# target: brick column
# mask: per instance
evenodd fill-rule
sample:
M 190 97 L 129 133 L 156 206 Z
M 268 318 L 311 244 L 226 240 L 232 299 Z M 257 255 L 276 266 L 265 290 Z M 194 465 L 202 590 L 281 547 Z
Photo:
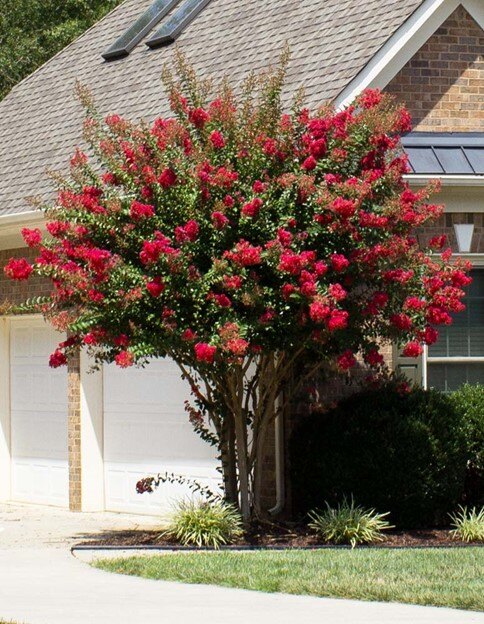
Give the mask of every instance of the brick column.
M 81 403 L 80 380 L 80 355 L 78 353 L 69 358 L 68 365 L 68 448 L 69 470 L 69 507 L 71 511 L 82 511 L 82 481 L 81 458 Z

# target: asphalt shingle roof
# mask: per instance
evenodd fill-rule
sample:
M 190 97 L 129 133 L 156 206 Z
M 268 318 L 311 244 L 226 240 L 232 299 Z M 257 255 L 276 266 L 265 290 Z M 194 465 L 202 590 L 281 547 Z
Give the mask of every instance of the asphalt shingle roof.
M 19 213 L 31 209 L 25 199 L 31 195 L 47 196 L 51 185 L 45 174 L 46 168 L 64 170 L 74 147 L 80 143 L 82 109 L 72 94 L 76 78 L 93 90 L 99 109 L 104 113 L 115 111 L 132 119 L 150 119 L 168 111 L 160 78 L 162 67 L 172 57 L 174 46 L 150 50 L 143 41 L 124 59 L 107 62 L 100 56 L 150 5 L 153 0 L 127 0 L 123 4 L 16 87 L 0 104 L 0 215 Z M 243 79 L 249 70 L 261 70 L 276 61 L 285 42 L 289 42 L 292 52 L 287 87 L 290 92 L 304 85 L 309 105 L 313 107 L 335 97 L 359 72 L 386 41 L 423 1 L 421 0 L 266 0 L 212 0 L 176 41 L 193 63 L 199 74 L 217 77 L 228 75 L 234 82 Z

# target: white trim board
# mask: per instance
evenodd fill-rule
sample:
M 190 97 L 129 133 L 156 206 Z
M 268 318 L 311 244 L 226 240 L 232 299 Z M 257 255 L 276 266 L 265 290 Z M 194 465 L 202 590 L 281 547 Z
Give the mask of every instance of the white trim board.
M 447 175 L 429 174 L 409 174 L 402 177 L 412 186 L 424 186 L 433 180 L 438 180 L 442 186 L 461 187 L 461 186 L 470 187 L 480 187 L 484 186 L 484 176 L 480 175 L 453 175 L 445 174 Z
M 420 7 L 407 19 L 387 41 L 359 73 L 341 92 L 335 99 L 336 106 L 343 107 L 351 103 L 360 92 L 367 88 L 384 88 L 456 9 L 462 5 L 479 25 L 484 29 L 484 2 L 480 0 L 424 0 Z
M 36 211 L 27 212 L 9 215 L 0 215 L 0 250 L 13 249 L 26 246 L 21 235 L 21 231 L 22 227 L 39 228 L 45 233 L 45 217 L 44 212 Z

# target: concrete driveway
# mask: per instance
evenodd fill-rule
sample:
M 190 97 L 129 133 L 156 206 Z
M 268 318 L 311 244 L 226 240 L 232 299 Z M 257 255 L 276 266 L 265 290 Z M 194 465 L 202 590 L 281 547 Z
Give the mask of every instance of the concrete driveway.
M 108 514 L 73 514 L 56 510 L 23 506 L 0 506 L 0 563 L 0 618 L 12 619 L 22 624 L 183 624 L 193 622 L 200 624 L 292 624 L 297 623 L 348 624 L 484 624 L 484 614 L 393 604 L 374 603 L 259 593 L 214 587 L 176 584 L 115 575 L 93 569 L 70 554 L 68 545 L 97 533 L 137 526 L 145 528 L 153 527 L 153 518 Z
M 157 518 L 152 516 L 139 516 L 127 514 L 105 513 L 74 513 L 61 509 L 44 506 L 12 504 L 0 504 L 0 549 L 60 548 L 67 550 L 75 543 L 97 539 L 115 531 L 138 529 L 156 529 L 160 526 Z

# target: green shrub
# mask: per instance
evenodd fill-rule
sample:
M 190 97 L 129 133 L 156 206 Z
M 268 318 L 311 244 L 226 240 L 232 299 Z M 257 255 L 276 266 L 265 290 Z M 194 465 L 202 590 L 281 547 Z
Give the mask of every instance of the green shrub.
M 164 534 L 170 536 L 184 545 L 209 546 L 217 548 L 221 545 L 229 543 L 243 534 L 241 517 L 234 507 L 222 502 L 204 502 L 191 500 L 178 502 L 168 527 Z
M 385 387 L 356 394 L 344 400 L 334 409 L 324 414 L 314 414 L 304 419 L 294 433 L 291 442 L 291 468 L 294 497 L 294 509 L 302 515 L 328 501 L 331 506 L 350 496 L 366 507 L 389 510 L 393 521 L 402 528 L 425 527 L 448 523 L 448 515 L 461 501 L 468 457 L 467 440 L 463 417 L 449 397 L 438 392 L 415 389 L 404 395 L 398 392 L 396 384 L 390 383 Z
M 464 497 L 467 506 L 484 506 L 484 385 L 474 385 L 466 384 L 450 396 L 458 412 L 464 417 L 464 429 L 467 441 L 468 456 L 468 468 L 466 478 Z
M 355 505 L 354 501 L 348 502 L 345 498 L 337 507 L 331 507 L 327 502 L 325 511 L 313 511 L 308 514 L 311 519 L 309 527 L 316 531 L 326 542 L 337 544 L 350 544 L 352 548 L 359 544 L 371 543 L 383 540 L 383 531 L 393 528 L 385 518 L 389 513 L 379 514 L 373 509 L 366 509 Z
M 452 533 L 455 538 L 467 542 L 484 542 L 484 507 L 477 511 L 477 508 L 468 509 L 467 507 L 460 507 L 458 512 L 451 515 L 451 522 L 453 527 L 455 527 Z

